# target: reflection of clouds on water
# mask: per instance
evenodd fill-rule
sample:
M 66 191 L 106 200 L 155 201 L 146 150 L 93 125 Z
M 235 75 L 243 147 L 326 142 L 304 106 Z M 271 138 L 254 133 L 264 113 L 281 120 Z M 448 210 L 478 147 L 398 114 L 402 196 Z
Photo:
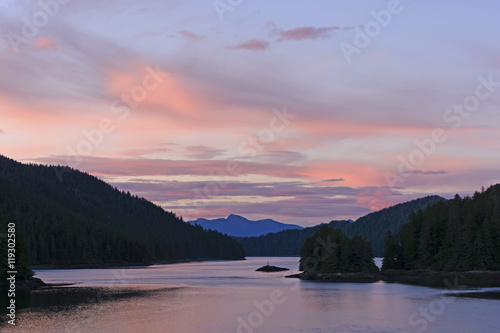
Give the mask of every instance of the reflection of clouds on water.
M 57 281 L 63 283 L 83 282 L 79 287 L 73 286 L 33 292 L 30 300 L 32 307 L 20 311 L 17 332 L 110 332 L 114 333 L 143 332 L 171 332 L 208 333 L 235 332 L 238 326 L 237 317 L 247 318 L 249 314 L 256 311 L 255 301 L 262 303 L 269 299 L 273 290 L 282 290 L 285 303 L 274 306 L 274 312 L 264 320 L 259 330 L 263 332 L 310 332 L 314 330 L 324 332 L 411 332 L 413 328 L 407 321 L 410 315 L 440 297 L 445 290 L 394 283 L 330 283 L 282 278 L 286 275 L 295 273 L 298 267 L 298 258 L 262 258 L 252 257 L 242 261 L 218 261 L 185 263 L 136 268 L 124 268 L 120 278 L 124 282 L 108 288 L 108 282 L 114 278 L 112 269 L 72 270 L 40 270 L 36 275 L 46 282 Z M 458 300 L 446 305 L 446 309 L 434 322 L 428 321 L 428 332 L 456 332 L 465 326 L 469 331 L 480 332 L 493 331 L 494 321 L 500 310 L 500 302 L 469 298 Z M 291 272 L 265 273 L 255 272 L 256 268 L 266 265 L 268 260 L 271 265 L 290 268 Z

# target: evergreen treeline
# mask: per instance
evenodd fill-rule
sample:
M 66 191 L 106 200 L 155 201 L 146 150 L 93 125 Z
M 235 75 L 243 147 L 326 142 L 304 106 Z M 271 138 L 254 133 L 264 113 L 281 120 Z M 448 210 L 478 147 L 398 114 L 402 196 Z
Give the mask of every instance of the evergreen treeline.
M 340 229 L 349 237 L 353 237 L 357 235 L 366 235 L 367 240 L 372 244 L 375 256 L 383 256 L 384 246 L 384 239 L 388 230 L 395 234 L 399 231 L 402 226 L 408 222 L 410 213 L 426 207 L 444 199 L 438 196 L 428 196 L 414 200 L 374 212 L 360 218 L 351 224 L 349 221 L 331 221 L 328 225 L 333 229 Z M 248 256 L 298 256 L 302 246 L 307 238 L 312 236 L 320 227 L 320 225 L 300 230 L 286 230 L 257 237 L 235 237 L 243 247 Z
M 364 237 L 357 235 L 350 239 L 339 229 L 334 230 L 326 225 L 322 225 L 315 233 L 314 235 L 306 240 L 300 252 L 300 270 L 311 272 L 328 273 L 369 272 L 377 272 L 379 271 L 373 260 L 372 246 Z
M 386 234 L 383 269 L 428 269 L 440 271 L 496 270 L 500 270 L 500 183 L 489 188 L 485 191 L 477 192 L 471 197 L 460 198 L 457 194 L 453 199 L 446 202 L 441 201 L 425 210 L 420 210 L 410 215 L 410 222 L 402 228 L 396 236 L 391 233 Z
M 24 235 L 31 264 L 97 264 L 120 263 L 148 263 L 154 261 L 195 258 L 216 258 L 235 259 L 244 257 L 244 251 L 236 241 L 215 231 L 205 231 L 201 228 L 184 223 L 181 218 L 144 199 L 118 190 L 91 175 L 67 168 L 62 178 L 58 178 L 57 170 L 62 168 L 30 164 L 25 165 L 0 155 L 0 211 L 7 223 L 14 222 L 18 233 Z

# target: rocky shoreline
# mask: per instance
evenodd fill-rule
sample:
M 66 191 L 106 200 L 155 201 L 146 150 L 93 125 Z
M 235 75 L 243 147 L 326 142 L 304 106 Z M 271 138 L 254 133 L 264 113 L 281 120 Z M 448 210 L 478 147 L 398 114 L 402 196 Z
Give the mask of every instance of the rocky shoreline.
M 44 287 L 47 287 L 48 285 L 38 278 L 32 278 L 28 279 L 16 279 L 15 285 L 16 287 L 16 291 L 27 291 Z M 0 291 L 5 291 L 9 290 L 10 284 L 11 283 L 7 280 L 2 279 L 1 281 L 0 279 Z
M 440 272 L 425 270 L 420 271 L 386 271 L 382 272 L 383 280 L 387 282 L 396 282 L 424 286 L 453 289 L 474 288 L 500 287 L 500 271 L 475 271 L 453 272 Z
M 380 281 L 409 284 L 432 287 L 454 289 L 496 287 L 500 287 L 500 271 L 478 271 L 456 272 L 415 271 L 384 271 L 377 273 L 367 273 L 363 272 L 349 273 L 330 273 L 304 272 L 297 274 L 286 276 L 289 278 L 297 278 L 308 281 L 341 282 L 372 283 Z
M 219 258 L 198 258 L 194 259 L 176 259 L 143 263 L 113 263 L 91 264 L 66 264 L 58 265 L 54 264 L 50 265 L 35 265 L 30 267 L 34 270 L 44 269 L 48 270 L 55 269 L 101 269 L 124 268 L 142 268 L 149 267 L 153 265 L 164 265 L 168 264 L 189 263 L 195 262 L 216 261 L 243 261 L 247 259 L 243 258 L 223 259 Z
M 377 273 L 365 273 L 361 272 L 347 273 L 329 273 L 307 272 L 302 272 L 302 273 L 286 276 L 288 278 L 298 278 L 302 280 L 309 281 L 335 282 L 342 283 L 348 282 L 359 283 L 371 283 L 376 282 L 381 280 L 381 274 Z
M 500 292 L 494 291 L 487 291 L 483 292 L 469 292 L 457 293 L 443 294 L 447 296 L 452 296 L 464 298 L 476 298 L 485 299 L 496 300 L 500 300 Z

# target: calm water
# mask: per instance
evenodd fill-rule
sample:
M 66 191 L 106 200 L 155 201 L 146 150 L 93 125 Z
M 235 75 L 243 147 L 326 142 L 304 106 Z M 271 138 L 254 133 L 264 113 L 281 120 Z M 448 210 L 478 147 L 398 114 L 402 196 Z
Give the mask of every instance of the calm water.
M 298 258 L 250 258 L 245 261 L 219 261 L 156 266 L 141 268 L 66 270 L 38 270 L 36 276 L 49 283 L 79 283 L 75 286 L 35 292 L 30 295 L 18 296 L 26 308 L 18 311 L 18 326 L 12 330 L 3 324 L 1 331 L 30 332 L 190 332 L 245 332 L 475 332 L 500 332 L 500 301 L 459 298 L 443 295 L 449 290 L 442 290 L 398 284 L 379 283 L 367 284 L 339 284 L 310 282 L 284 278 L 286 274 L 294 273 L 298 267 Z M 268 273 L 253 272 L 257 268 L 266 264 L 268 259 L 271 264 L 290 268 L 292 272 Z

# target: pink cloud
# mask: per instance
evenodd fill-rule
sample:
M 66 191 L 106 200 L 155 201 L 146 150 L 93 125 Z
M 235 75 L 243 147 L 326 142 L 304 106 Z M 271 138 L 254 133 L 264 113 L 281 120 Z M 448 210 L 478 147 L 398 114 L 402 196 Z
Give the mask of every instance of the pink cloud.
M 324 182 L 325 179 L 338 179 L 340 175 L 343 180 L 342 185 L 361 187 L 362 186 L 385 186 L 386 182 L 384 176 L 384 170 L 368 163 L 364 163 L 360 161 L 324 161 L 320 162 L 312 162 L 308 163 L 303 174 L 304 177 L 308 177 L 310 179 L 314 179 L 319 182 Z
M 232 49 L 240 49 L 254 51 L 261 51 L 265 50 L 269 48 L 270 43 L 264 40 L 256 39 L 251 39 L 243 43 L 230 47 Z
M 59 105 L 40 105 L 36 108 L 18 102 L 6 96 L 0 94 L 0 103 L 2 106 L 0 109 L 0 116 L 4 128 L 14 129 L 20 133 L 45 136 L 44 135 L 49 131 L 65 126 L 84 126 L 92 124 L 87 115 L 80 112 L 81 110 L 75 108 L 71 114 L 67 109 L 67 106 Z
M 262 126 L 262 120 L 269 122 L 274 116 L 270 109 L 265 109 L 234 101 L 228 100 L 217 91 L 212 91 L 213 83 L 208 87 L 197 80 L 181 73 L 169 72 L 161 76 L 160 82 L 154 88 L 147 91 L 147 95 L 140 101 L 135 102 L 136 107 L 130 110 L 130 117 L 120 124 L 120 128 L 129 133 L 146 132 L 149 138 L 157 133 L 165 137 L 165 128 L 170 128 L 168 133 L 183 132 L 194 132 L 199 133 L 207 130 L 212 131 L 219 129 L 224 130 L 227 135 L 228 128 L 234 131 L 244 129 L 245 133 L 241 140 L 249 134 L 248 129 Z M 130 65 L 127 71 L 109 70 L 107 78 L 106 91 L 110 101 L 121 99 L 123 95 L 130 95 L 134 90 L 143 85 L 143 80 L 148 74 L 147 68 L 156 68 L 152 64 L 136 63 Z
M 89 112 L 88 108 L 77 105 L 53 104 L 49 105 L 39 104 L 37 108 L 17 102 L 17 100 L 0 95 L 0 117 L 5 134 L 9 141 L 9 145 L 2 145 L 2 150 L 4 154 L 17 159 L 32 158 L 36 156 L 46 156 L 52 154 L 67 154 L 67 146 L 75 147 L 84 137 L 82 130 L 92 130 L 99 126 L 99 122 L 104 116 Z M 95 152 L 100 149 L 96 146 Z
M 38 37 L 32 42 L 35 47 L 37 48 L 44 49 L 57 48 L 57 41 L 54 39 L 43 37 Z
M 395 203 L 392 191 L 389 189 L 367 189 L 359 194 L 357 198 L 357 203 L 362 207 L 368 208 L 372 210 L 379 210 L 390 206 L 395 204 Z

